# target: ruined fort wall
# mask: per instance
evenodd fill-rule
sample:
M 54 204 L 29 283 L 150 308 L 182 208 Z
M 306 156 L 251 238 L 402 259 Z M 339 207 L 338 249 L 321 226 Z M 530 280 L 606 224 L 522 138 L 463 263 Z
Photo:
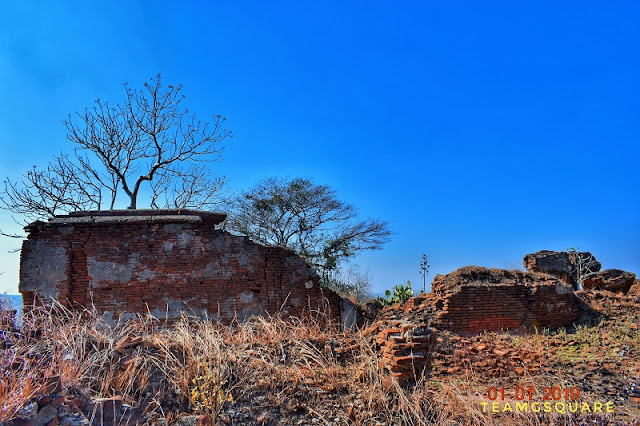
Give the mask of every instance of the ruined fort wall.
M 518 330 L 525 329 L 531 330 L 547 328 L 552 329 L 564 326 L 570 326 L 579 316 L 578 304 L 571 288 L 557 279 L 539 276 L 530 273 L 474 267 L 466 267 L 435 280 L 435 294 L 436 314 L 431 326 L 464 334 L 474 334 L 486 331 Z
M 217 318 L 229 323 L 233 318 L 244 319 L 254 315 L 283 313 L 298 316 L 307 315 L 310 310 L 329 309 L 336 319 L 339 315 L 339 296 L 332 291 L 320 288 L 318 276 L 306 262 L 294 253 L 281 248 L 263 246 L 248 239 L 215 229 L 215 224 L 225 217 L 197 212 L 128 211 L 109 214 L 95 212 L 63 217 L 30 226 L 28 239 L 24 242 L 21 257 L 20 288 L 26 306 L 32 304 L 35 296 L 45 300 L 56 298 L 69 307 L 93 306 L 110 321 L 132 317 L 137 313 L 149 312 L 159 318 L 178 318 L 182 310 L 202 317 Z

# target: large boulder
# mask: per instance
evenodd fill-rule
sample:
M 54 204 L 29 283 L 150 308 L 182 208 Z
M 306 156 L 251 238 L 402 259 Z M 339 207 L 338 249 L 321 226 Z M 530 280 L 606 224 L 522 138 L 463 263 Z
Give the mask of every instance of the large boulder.
M 627 293 L 636 280 L 636 275 L 630 272 L 617 269 L 608 269 L 603 271 L 589 274 L 583 277 L 582 283 L 585 290 L 598 289 L 608 290 L 614 292 Z
M 523 285 L 550 284 L 560 284 L 557 278 L 535 273 L 531 273 L 515 270 L 510 270 L 491 268 L 476 266 L 465 266 L 445 275 L 437 274 L 431 284 L 432 292 L 440 294 L 455 292 L 460 287 L 482 285 L 480 286 Z M 566 288 L 566 292 L 572 292 L 571 288 Z
M 540 250 L 540 251 L 526 255 L 523 260 L 524 267 L 531 272 L 537 272 L 546 273 L 554 275 L 571 274 L 573 273 L 573 266 L 568 252 L 560 252 L 548 250 Z
M 556 277 L 577 290 L 577 283 L 579 278 L 591 273 L 599 272 L 602 265 L 590 252 L 577 252 L 573 251 L 567 252 L 562 252 L 546 250 L 542 250 L 535 253 L 527 254 L 524 258 L 523 263 L 525 268 L 530 272 L 534 272 L 548 274 Z

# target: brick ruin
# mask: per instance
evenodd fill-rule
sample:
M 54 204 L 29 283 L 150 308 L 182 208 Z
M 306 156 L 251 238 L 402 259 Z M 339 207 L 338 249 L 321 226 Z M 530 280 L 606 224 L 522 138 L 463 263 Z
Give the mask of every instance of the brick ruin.
M 429 370 L 433 347 L 438 330 L 446 330 L 465 336 L 475 335 L 484 332 L 522 332 L 570 326 L 578 322 L 582 313 L 579 301 L 570 285 L 553 276 L 546 274 L 468 266 L 459 269 L 449 274 L 436 276 L 432 284 L 432 292 L 412 297 L 403 304 L 388 307 L 379 312 L 375 321 L 367 330 L 376 344 L 381 356 L 381 362 L 391 375 L 401 381 L 415 380 L 423 370 Z
M 431 353 L 435 344 L 435 338 L 436 330 L 427 326 L 423 323 L 415 323 L 414 321 L 398 320 L 386 321 L 382 320 L 373 324 L 365 331 L 375 338 L 376 343 L 379 347 L 379 351 L 382 357 L 382 365 L 389 371 L 390 375 L 401 381 L 417 379 L 423 371 L 430 369 L 430 363 Z
M 225 219 L 225 214 L 184 210 L 126 210 L 79 212 L 53 218 L 47 222 L 34 222 L 25 228 L 29 233 L 21 252 L 20 288 L 25 306 L 31 306 L 37 297 L 42 303 L 54 298 L 70 308 L 94 306 L 107 322 L 129 319 L 147 311 L 158 318 L 174 320 L 183 312 L 228 323 L 235 318 L 241 320 L 256 315 L 281 313 L 301 317 L 313 310 L 327 311 L 346 327 L 361 321 L 358 308 L 332 291 L 320 287 L 318 275 L 301 257 L 285 249 L 260 245 L 243 236 L 236 236 L 215 227 Z M 474 267 L 461 268 L 447 275 L 437 275 L 432 284 L 432 293 L 412 299 L 401 308 L 405 313 L 391 320 L 411 318 L 415 324 L 423 324 L 468 335 L 485 331 L 551 329 L 570 325 L 578 319 L 580 311 L 570 282 L 563 278 L 571 271 L 570 258 L 554 252 L 542 251 L 525 257 L 524 263 L 532 272 L 512 271 Z
M 54 299 L 71 308 L 94 306 L 108 323 L 123 320 L 148 312 L 160 319 L 175 320 L 184 312 L 204 318 L 218 319 L 227 324 L 234 319 L 242 320 L 257 315 L 281 313 L 301 317 L 315 310 L 327 312 L 345 328 L 363 322 L 358 308 L 332 291 L 320 287 L 318 276 L 304 260 L 293 252 L 281 248 L 265 246 L 215 228 L 226 216 L 222 214 L 182 210 L 136 210 L 123 211 L 80 212 L 54 218 L 46 222 L 35 222 L 26 227 L 29 234 L 21 252 L 20 288 L 25 306 Z M 387 308 L 371 317 L 368 333 L 379 347 L 382 365 L 400 381 L 416 379 L 419 372 L 428 369 L 437 330 L 447 330 L 466 336 L 494 330 L 519 332 L 572 326 L 584 313 L 565 270 L 574 271 L 568 266 L 559 267 L 557 252 L 542 251 L 524 258 L 529 272 L 468 266 L 434 279 L 431 293 L 412 298 L 404 304 Z M 614 275 L 619 282 L 622 275 Z M 634 280 L 636 275 L 627 273 Z
M 138 313 L 150 313 L 160 319 L 175 320 L 184 312 L 229 323 L 235 318 L 241 320 L 256 315 L 281 313 L 294 316 L 303 316 L 314 310 L 329 312 L 333 319 L 340 320 L 340 298 L 335 292 L 320 287 L 318 275 L 301 257 L 285 249 L 260 245 L 240 236 L 236 236 L 215 227 L 226 218 L 224 214 L 183 210 L 84 211 L 56 217 L 46 222 L 34 222 L 25 228 L 29 234 L 22 247 L 19 289 L 23 296 L 25 306 L 31 306 L 35 299 L 45 303 L 53 298 L 70 308 L 94 306 L 108 323 L 133 318 Z
M 461 268 L 449 274 L 436 276 L 432 283 L 432 292 L 411 298 L 403 305 L 385 309 L 379 316 L 380 320 L 390 321 L 401 320 L 408 320 L 414 323 L 422 323 L 440 330 L 446 330 L 467 336 L 487 332 L 520 332 L 569 327 L 578 321 L 582 313 L 579 301 L 570 285 L 551 275 L 510 270 L 469 266 Z
M 577 300 L 571 287 L 558 279 L 547 275 L 512 270 L 465 267 L 446 275 L 436 277 L 432 285 L 432 290 L 436 297 L 436 311 L 432 324 L 436 328 L 445 329 L 466 335 L 475 334 L 485 331 L 512 331 L 554 329 L 564 326 L 569 326 L 577 320 L 580 313 Z

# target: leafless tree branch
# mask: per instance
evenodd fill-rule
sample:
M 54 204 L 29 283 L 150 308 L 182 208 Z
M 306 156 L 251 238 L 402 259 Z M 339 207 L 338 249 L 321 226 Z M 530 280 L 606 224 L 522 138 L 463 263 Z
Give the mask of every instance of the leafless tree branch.
M 213 205 L 224 183 L 224 178 L 213 178 L 206 164 L 218 160 L 225 147 L 220 143 L 233 135 L 222 126 L 226 118 L 216 115 L 211 122 L 203 123 L 181 106 L 181 86 L 162 86 L 161 75 L 144 84 L 143 90 L 134 90 L 125 85 L 125 103 L 114 106 L 98 99 L 93 107 L 69 116 L 63 123 L 67 132 L 67 137 L 76 147 L 72 154 L 61 154 L 53 159 L 45 169 L 31 169 L 18 181 L 6 180 L 0 196 L 0 207 L 32 219 L 42 219 L 61 213 L 79 210 L 114 208 L 119 195 L 119 188 L 127 197 L 130 209 L 137 208 L 140 190 L 144 182 L 150 182 L 152 193 L 152 206 L 203 208 Z

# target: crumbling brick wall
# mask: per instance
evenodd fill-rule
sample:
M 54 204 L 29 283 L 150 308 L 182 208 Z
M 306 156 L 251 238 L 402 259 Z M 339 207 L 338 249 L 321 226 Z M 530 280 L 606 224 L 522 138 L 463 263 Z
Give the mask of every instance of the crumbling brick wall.
M 383 319 L 371 325 L 364 333 L 373 335 L 382 355 L 382 365 L 388 370 L 390 374 L 401 382 L 418 379 L 424 371 L 429 371 L 431 356 L 435 342 L 435 330 L 422 323 L 399 320 L 386 321 Z
M 437 328 L 453 331 L 463 334 L 473 334 L 485 331 L 518 330 L 525 328 L 530 330 L 547 328 L 551 329 L 570 325 L 578 319 L 579 313 L 578 303 L 572 288 L 559 280 L 550 276 L 514 271 L 476 267 L 465 267 L 444 276 L 437 276 L 432 285 L 433 292 L 438 296 L 434 300 L 436 313 L 431 325 Z
M 265 246 L 214 228 L 226 217 L 221 214 L 189 211 L 134 210 L 129 211 L 81 212 L 55 218 L 47 222 L 35 222 L 26 228 L 30 232 L 21 252 L 20 289 L 27 307 L 37 298 L 44 302 L 54 298 L 70 308 L 93 306 L 109 321 L 131 318 L 137 313 L 149 312 L 159 318 L 176 319 L 184 311 L 201 317 L 216 318 L 228 323 L 234 318 L 243 319 L 251 316 L 282 312 L 288 315 L 303 316 L 314 310 L 329 312 L 333 319 L 339 319 L 340 301 L 337 293 L 320 288 L 318 276 L 304 260 L 292 252 L 281 248 Z

